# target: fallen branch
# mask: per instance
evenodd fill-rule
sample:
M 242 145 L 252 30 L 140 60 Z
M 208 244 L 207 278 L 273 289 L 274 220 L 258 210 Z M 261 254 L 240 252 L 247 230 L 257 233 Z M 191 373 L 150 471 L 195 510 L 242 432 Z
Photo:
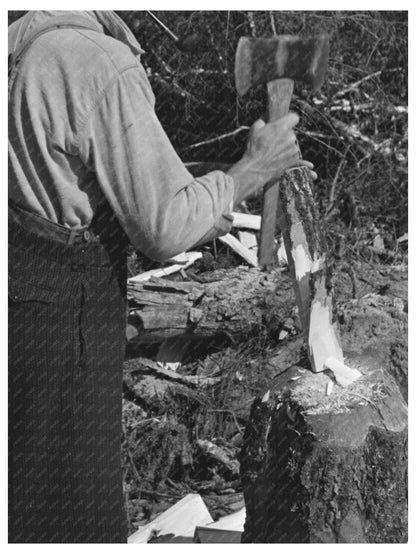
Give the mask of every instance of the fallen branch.
M 400 71 L 400 68 L 391 68 L 393 69 L 380 70 L 368 75 L 349 85 L 343 89 L 335 93 L 333 97 L 334 98 L 341 96 L 353 90 L 356 90 L 360 85 L 369 80 L 378 77 L 383 73 Z

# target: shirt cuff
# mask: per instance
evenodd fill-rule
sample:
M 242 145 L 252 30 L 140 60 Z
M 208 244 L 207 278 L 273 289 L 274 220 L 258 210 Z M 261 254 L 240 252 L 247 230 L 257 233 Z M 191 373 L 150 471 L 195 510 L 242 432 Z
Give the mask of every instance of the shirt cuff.
M 213 240 L 230 232 L 232 228 L 234 219 L 233 215 L 230 213 L 226 213 L 228 214 L 223 214 L 216 224 L 198 241 L 198 243 L 194 245 L 195 247 L 204 244 Z

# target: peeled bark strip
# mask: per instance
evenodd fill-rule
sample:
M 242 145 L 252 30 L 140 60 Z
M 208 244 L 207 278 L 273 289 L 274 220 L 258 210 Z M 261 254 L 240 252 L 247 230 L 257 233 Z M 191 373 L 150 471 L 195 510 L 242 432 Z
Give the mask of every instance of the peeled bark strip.
M 326 265 L 325 242 L 319 227 L 318 213 L 309 183 L 309 171 L 305 168 L 298 168 L 285 172 L 280 183 L 279 224 L 282 230 L 289 268 L 293 283 L 303 331 L 313 371 L 321 371 L 325 369 L 324 362 L 331 356 L 342 362 L 343 357 L 336 330 L 332 321 L 332 297 L 328 289 Z
M 241 470 L 247 515 L 242 542 L 253 543 L 335 543 L 339 542 L 366 543 L 399 543 L 407 541 L 407 409 L 398 387 L 391 377 L 371 360 L 361 358 L 359 362 L 363 377 L 345 389 L 335 385 L 330 396 L 326 395 L 328 376 L 323 373 L 314 374 L 295 367 L 277 378 L 270 393 L 253 405 L 249 424 L 246 429 L 241 457 Z

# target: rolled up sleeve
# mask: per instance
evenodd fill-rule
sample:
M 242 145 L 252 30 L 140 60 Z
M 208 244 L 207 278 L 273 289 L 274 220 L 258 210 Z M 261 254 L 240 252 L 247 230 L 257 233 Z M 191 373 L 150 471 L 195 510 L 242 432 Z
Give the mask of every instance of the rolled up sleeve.
M 213 171 L 195 180 L 185 167 L 173 148 L 154 111 L 154 98 L 142 66 L 127 68 L 116 76 L 102 92 L 86 121 L 79 142 L 79 153 L 84 162 L 96 175 L 101 188 L 133 245 L 150 258 L 162 261 L 178 253 L 228 232 L 232 225 L 231 209 L 234 192 L 233 178 L 221 171 Z

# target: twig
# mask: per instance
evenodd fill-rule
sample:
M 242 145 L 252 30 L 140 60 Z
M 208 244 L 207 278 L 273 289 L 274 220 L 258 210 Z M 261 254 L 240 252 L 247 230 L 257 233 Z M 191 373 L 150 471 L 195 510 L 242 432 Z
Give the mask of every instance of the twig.
M 181 87 L 176 81 L 177 80 L 168 81 L 161 76 L 160 74 L 156 73 L 152 73 L 151 78 L 158 82 L 162 85 L 172 90 L 176 94 L 184 98 L 193 100 L 199 104 L 204 104 L 205 102 Z
M 238 134 L 243 131 L 245 131 L 249 130 L 249 126 L 240 126 L 240 127 L 228 133 L 226 133 L 210 139 L 193 144 L 181 150 L 183 152 L 203 146 L 205 146 L 216 142 L 222 140 L 229 138 Z
M 352 146 L 348 146 L 338 166 L 336 173 L 332 182 L 331 187 L 328 204 L 325 215 L 327 217 L 333 209 L 335 204 L 335 192 L 337 183 L 342 170 L 345 164 L 346 157 L 351 147 Z
M 274 17 L 274 13 L 271 11 L 270 10 L 269 15 L 270 23 L 272 30 L 273 35 L 275 36 L 277 35 L 277 31 Z
M 331 113 L 336 112 L 344 112 L 349 113 L 353 111 L 356 113 L 359 112 L 367 112 L 374 111 L 374 102 L 368 102 L 359 104 L 355 104 L 352 102 L 346 99 L 342 100 L 342 104 L 338 104 L 330 106 L 328 111 Z M 388 105 L 383 104 L 379 106 L 383 111 L 383 113 L 388 115 L 393 114 L 408 114 L 408 106 L 395 106 L 390 104 Z
M 230 72 L 226 69 L 220 70 L 211 70 L 198 67 L 199 68 L 191 68 L 186 71 L 182 72 L 184 73 L 179 73 L 175 76 L 179 79 L 180 79 L 189 75 L 201 75 L 207 76 L 215 75 L 213 76 L 224 75 L 228 75 L 229 73 Z
M 298 134 L 302 134 L 306 136 L 308 136 L 313 140 L 321 144 L 326 148 L 333 151 L 342 157 L 343 153 L 334 147 L 328 144 L 322 140 L 319 139 L 321 138 L 325 138 L 329 140 L 331 138 L 328 136 L 324 136 L 320 134 L 306 131 L 301 131 L 303 130 L 299 129 L 297 131 Z
M 215 39 L 213 32 L 210 26 L 207 26 L 207 31 L 212 49 L 212 50 L 216 52 L 217 56 L 218 64 L 222 72 L 226 71 L 226 66 L 224 60 L 224 59 L 219 48 L 218 47 L 218 43 Z
M 127 451 L 128 457 L 134 473 L 138 482 L 140 482 L 141 479 L 138 473 L 137 469 L 135 465 L 134 460 L 131 453 L 129 449 L 127 449 Z

